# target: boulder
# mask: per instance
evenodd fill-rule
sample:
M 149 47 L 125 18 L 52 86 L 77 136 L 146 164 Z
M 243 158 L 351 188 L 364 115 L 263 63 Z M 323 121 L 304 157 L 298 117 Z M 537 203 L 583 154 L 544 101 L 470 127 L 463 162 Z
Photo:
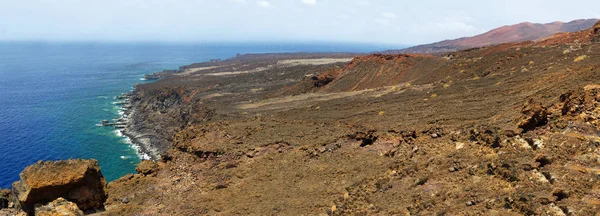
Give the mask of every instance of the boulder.
M 15 204 L 29 214 L 33 214 L 35 205 L 39 204 L 43 205 L 62 197 L 67 200 L 76 204 L 82 211 L 90 211 L 102 209 L 107 198 L 105 191 L 106 181 L 101 172 L 97 161 L 93 160 L 71 159 L 72 160 L 58 161 L 38 162 L 24 169 L 20 175 L 20 181 L 13 183 L 13 195 L 15 200 Z
M 548 113 L 547 108 L 540 103 L 536 103 L 532 98 L 530 101 L 524 104 L 521 111 L 522 115 L 521 119 L 517 126 L 525 132 L 533 130 L 538 127 L 546 125 L 548 122 Z
M 83 211 L 81 211 L 75 203 L 71 202 L 68 201 L 62 198 L 59 198 L 46 205 L 39 207 L 38 206 L 35 210 L 35 215 L 38 216 L 82 216 L 84 215 Z
M 136 171 L 141 174 L 146 175 L 148 175 L 156 172 L 158 168 L 158 165 L 154 162 L 150 160 L 143 160 L 141 163 L 136 166 Z

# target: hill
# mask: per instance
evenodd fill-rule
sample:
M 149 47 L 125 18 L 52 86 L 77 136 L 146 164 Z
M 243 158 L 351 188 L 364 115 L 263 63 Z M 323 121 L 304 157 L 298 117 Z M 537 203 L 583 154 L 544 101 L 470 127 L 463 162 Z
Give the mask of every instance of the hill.
M 532 41 L 539 40 L 560 32 L 575 32 L 590 28 L 599 20 L 597 19 L 579 19 L 567 23 L 561 22 L 555 22 L 544 24 L 526 22 L 514 25 L 500 27 L 479 35 L 451 40 L 446 40 L 430 44 L 420 45 L 399 50 L 393 50 L 387 51 L 384 53 L 435 53 L 456 51 L 470 48 L 481 47 L 505 43 L 513 42 Z

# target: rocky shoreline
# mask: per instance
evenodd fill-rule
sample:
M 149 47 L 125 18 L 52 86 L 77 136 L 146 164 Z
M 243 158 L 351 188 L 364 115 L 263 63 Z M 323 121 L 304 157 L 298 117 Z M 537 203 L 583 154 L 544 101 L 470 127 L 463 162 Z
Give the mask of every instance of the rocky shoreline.
M 134 87 L 134 91 L 123 93 L 119 96 L 115 96 L 114 99 L 119 101 L 112 103 L 116 105 L 121 109 L 119 117 L 112 120 L 113 121 L 106 120 L 102 120 L 98 126 L 109 127 L 114 127 L 119 132 L 118 134 L 126 137 L 129 144 L 136 150 L 139 157 L 143 160 L 156 160 L 160 158 L 158 149 L 152 148 L 152 144 L 151 137 L 154 135 L 144 134 L 137 130 L 136 131 L 135 122 L 133 117 L 135 113 L 135 107 L 132 101 L 132 97 L 134 96 L 135 86 Z
M 132 106 L 129 110 L 131 118 L 128 118 L 125 128 L 120 132 L 129 139 L 131 145 L 133 145 L 141 159 L 146 160 L 156 160 L 160 159 L 159 153 L 158 149 L 152 148 L 151 135 L 144 134 L 136 130 L 135 123 L 133 119 L 133 116 L 135 112 L 135 108 Z

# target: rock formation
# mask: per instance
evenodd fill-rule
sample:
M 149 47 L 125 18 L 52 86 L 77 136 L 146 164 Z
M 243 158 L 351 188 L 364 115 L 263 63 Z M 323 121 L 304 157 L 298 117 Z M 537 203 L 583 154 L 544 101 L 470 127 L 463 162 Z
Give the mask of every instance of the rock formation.
M 62 198 L 59 198 L 46 205 L 36 208 L 35 213 L 38 216 L 82 216 L 84 215 L 83 211 L 81 211 L 75 203 L 66 200 Z
M 9 207 L 10 197 L 10 190 L 8 190 L 0 189 L 0 209 L 6 208 Z
M 148 175 L 154 173 L 158 169 L 158 165 L 154 162 L 149 160 L 145 160 L 138 164 L 135 170 L 139 173 L 144 175 Z
M 24 169 L 20 176 L 20 181 L 13 183 L 13 191 L 15 202 L 22 209 L 29 214 L 33 213 L 36 204 L 45 204 L 61 197 L 74 203 L 83 211 L 91 211 L 103 208 L 103 204 L 107 197 L 105 190 L 106 181 L 101 172 L 97 160 L 85 160 L 80 159 L 73 160 L 50 162 L 38 162 Z

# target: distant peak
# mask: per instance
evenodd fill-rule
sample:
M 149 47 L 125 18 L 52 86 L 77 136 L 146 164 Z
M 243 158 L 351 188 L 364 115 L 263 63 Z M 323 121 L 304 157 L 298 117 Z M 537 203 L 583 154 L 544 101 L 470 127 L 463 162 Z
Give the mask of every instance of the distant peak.
M 546 38 L 557 33 L 564 32 L 576 32 L 594 27 L 600 32 L 600 24 L 598 19 L 578 19 L 566 23 L 559 21 L 544 24 L 529 22 L 524 22 L 512 25 L 506 25 L 472 37 L 467 37 L 450 40 L 446 40 L 430 44 L 416 46 L 397 51 L 389 51 L 392 53 L 429 53 L 450 52 L 464 49 L 480 47 L 505 43 L 529 41 L 535 41 Z

